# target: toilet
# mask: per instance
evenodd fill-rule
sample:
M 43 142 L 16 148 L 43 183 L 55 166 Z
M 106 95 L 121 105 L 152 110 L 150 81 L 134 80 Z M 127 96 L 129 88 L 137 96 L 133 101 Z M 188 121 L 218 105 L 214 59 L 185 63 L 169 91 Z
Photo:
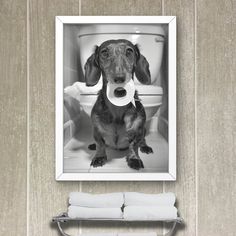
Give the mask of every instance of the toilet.
M 161 86 L 161 70 L 163 54 L 164 44 L 166 36 L 164 26 L 151 24 L 87 24 L 82 26 L 81 24 L 78 35 L 78 42 L 80 50 L 80 56 L 81 66 L 84 71 L 84 66 L 87 60 L 94 51 L 95 45 L 100 45 L 105 41 L 112 39 L 125 39 L 130 41 L 134 44 L 138 44 L 140 52 L 144 55 L 149 63 L 149 67 L 151 76 L 151 85 L 144 85 L 139 82 L 134 75 L 135 88 L 138 92 L 138 93 L 146 112 L 146 119 L 151 120 L 158 110 L 162 103 L 163 90 Z M 96 89 L 92 90 L 87 90 L 83 88 L 80 92 L 80 103 L 86 113 L 90 115 L 93 106 L 97 98 L 97 93 Z M 101 77 L 97 86 L 99 89 L 102 85 L 102 80 Z

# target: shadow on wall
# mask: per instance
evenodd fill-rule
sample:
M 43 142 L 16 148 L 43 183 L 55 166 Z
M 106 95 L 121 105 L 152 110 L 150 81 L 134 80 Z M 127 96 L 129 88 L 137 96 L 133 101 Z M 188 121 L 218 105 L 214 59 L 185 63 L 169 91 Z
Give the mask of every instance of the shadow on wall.
M 162 74 L 161 85 L 163 89 L 162 105 L 161 106 L 159 110 L 158 129 L 158 130 L 167 141 L 168 143 L 168 40 L 166 39 L 164 46 L 164 51 L 162 65 Z M 166 29 L 166 35 L 168 35 L 168 29 Z
M 80 82 L 84 82 L 84 76 L 82 72 L 82 69 L 80 61 L 80 53 L 78 45 L 77 35 L 78 31 L 78 26 L 72 25 L 67 25 L 65 26 L 64 27 L 64 32 L 63 59 L 63 86 L 64 88 L 71 85 L 75 82 L 80 81 Z
M 78 122 L 80 118 L 82 109 L 80 104 L 78 100 L 73 97 L 69 95 L 64 93 L 64 128 L 63 126 L 64 132 L 64 145 L 66 145 L 76 133 L 79 127 Z
M 64 94 L 64 124 L 63 128 L 64 132 L 64 146 L 73 138 L 77 139 L 77 137 L 76 137 L 79 133 L 79 131 L 84 130 L 82 137 L 80 134 L 79 138 L 79 142 L 85 142 L 91 138 L 92 129 L 92 125 L 90 117 L 85 111 L 80 104 L 79 100 L 75 97 L 73 93 L 69 94 L 68 93 L 68 89 Z

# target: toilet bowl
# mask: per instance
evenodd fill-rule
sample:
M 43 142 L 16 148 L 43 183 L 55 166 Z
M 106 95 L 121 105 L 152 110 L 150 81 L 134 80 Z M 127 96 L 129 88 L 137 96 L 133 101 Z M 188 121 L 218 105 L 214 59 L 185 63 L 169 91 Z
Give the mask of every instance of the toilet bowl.
M 162 99 L 163 91 L 161 87 L 160 86 L 144 85 L 136 85 L 135 88 L 139 93 L 139 97 L 145 109 L 146 114 L 146 118 L 147 122 L 149 120 L 155 115 L 162 103 Z M 98 92 L 102 87 L 102 81 L 97 84 L 95 89 L 92 90 L 89 86 L 87 92 L 85 83 L 76 82 L 72 87 L 71 91 L 74 90 L 74 94 L 79 94 L 79 96 L 75 97 L 79 102 L 83 110 L 90 116 L 91 114 L 92 109 L 96 101 L 98 96 Z
M 149 67 L 151 76 L 151 85 L 144 85 L 139 82 L 134 75 L 135 88 L 138 92 L 138 93 L 146 112 L 147 120 L 150 120 L 156 113 L 162 102 L 162 97 L 163 91 L 161 86 L 160 88 L 161 80 L 161 69 L 163 54 L 164 42 L 166 37 L 163 25 L 145 24 L 92 24 L 94 25 L 87 24 L 82 26 L 81 24 L 78 35 L 78 42 L 80 50 L 80 56 L 81 66 L 84 71 L 84 66 L 87 60 L 94 51 L 96 45 L 101 45 L 105 41 L 112 39 L 125 39 L 130 41 L 134 44 L 138 44 L 141 54 L 144 55 L 149 63 Z M 86 93 L 80 93 L 80 103 L 86 113 L 90 116 L 91 110 L 97 98 L 97 93 Z M 101 78 L 99 83 L 102 83 Z

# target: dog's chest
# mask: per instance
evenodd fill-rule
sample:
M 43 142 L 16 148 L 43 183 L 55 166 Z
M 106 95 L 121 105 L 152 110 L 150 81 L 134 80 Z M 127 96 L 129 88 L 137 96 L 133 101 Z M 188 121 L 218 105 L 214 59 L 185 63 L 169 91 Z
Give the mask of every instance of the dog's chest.
M 129 144 L 127 136 L 126 126 L 124 121 L 124 117 L 126 113 L 128 108 L 126 107 L 117 107 L 110 103 L 108 103 L 106 107 L 105 105 L 99 114 L 99 116 L 100 124 L 103 130 L 102 132 L 102 136 L 107 146 L 109 146 L 116 149 L 122 149 L 126 148 L 130 145 Z
M 118 149 L 123 149 L 128 147 L 129 146 L 128 137 L 127 139 L 125 124 L 121 124 L 114 122 L 110 124 L 106 124 L 106 131 L 103 136 L 104 139 L 106 144 L 107 145 L 113 148 Z

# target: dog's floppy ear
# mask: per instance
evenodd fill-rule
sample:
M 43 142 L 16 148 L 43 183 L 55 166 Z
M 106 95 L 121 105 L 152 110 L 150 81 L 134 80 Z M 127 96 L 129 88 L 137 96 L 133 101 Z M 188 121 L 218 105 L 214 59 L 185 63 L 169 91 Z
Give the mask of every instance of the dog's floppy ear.
M 93 86 L 97 84 L 101 75 L 101 70 L 98 63 L 98 46 L 96 46 L 95 51 L 88 59 L 84 67 L 85 71 L 85 81 L 87 86 Z
M 151 77 L 150 75 L 149 64 L 145 57 L 141 54 L 139 50 L 138 45 L 135 45 L 135 50 L 137 59 L 136 64 L 134 71 L 135 74 L 138 80 L 143 84 L 147 84 L 147 85 L 151 84 Z

